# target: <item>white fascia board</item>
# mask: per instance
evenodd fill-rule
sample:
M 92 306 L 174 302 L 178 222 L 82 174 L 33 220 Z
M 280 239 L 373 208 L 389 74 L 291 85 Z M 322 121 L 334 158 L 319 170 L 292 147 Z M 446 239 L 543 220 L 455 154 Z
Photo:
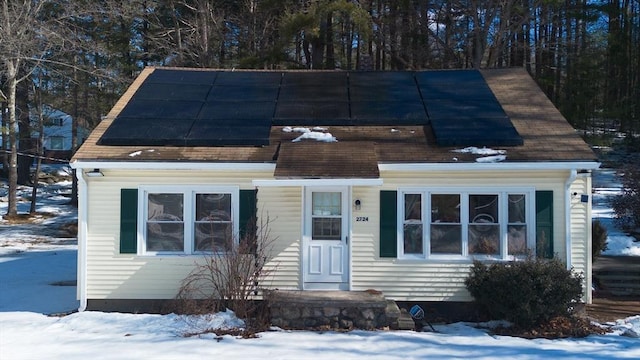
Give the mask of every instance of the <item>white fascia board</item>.
M 600 162 L 588 162 L 514 162 L 492 163 L 387 163 L 378 165 L 380 171 L 475 171 L 498 170 L 517 170 L 521 171 L 530 170 L 571 170 L 575 169 L 584 170 L 594 170 L 600 167 Z
M 256 179 L 252 181 L 253 186 L 258 187 L 271 187 L 302 186 L 380 186 L 383 184 L 383 180 L 379 178 L 373 179 L 353 178 L 355 179 L 343 178 L 337 178 L 335 179 Z
M 69 164 L 73 169 L 121 169 L 125 170 L 129 169 L 142 170 L 205 170 L 250 171 L 274 171 L 276 166 L 275 163 L 223 162 L 157 162 L 149 161 L 141 162 L 111 161 L 107 162 L 99 161 L 74 161 Z

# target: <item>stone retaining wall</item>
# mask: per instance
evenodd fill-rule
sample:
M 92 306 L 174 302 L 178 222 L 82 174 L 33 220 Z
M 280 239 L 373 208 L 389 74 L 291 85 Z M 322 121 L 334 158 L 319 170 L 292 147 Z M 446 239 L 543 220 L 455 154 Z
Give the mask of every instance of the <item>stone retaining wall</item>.
M 341 329 L 345 330 L 358 329 L 365 329 L 369 330 L 389 327 L 393 328 L 397 323 L 400 312 L 396 304 L 392 301 L 387 301 L 381 293 L 353 292 L 281 291 L 272 291 L 266 296 L 271 316 L 271 324 L 285 329 Z

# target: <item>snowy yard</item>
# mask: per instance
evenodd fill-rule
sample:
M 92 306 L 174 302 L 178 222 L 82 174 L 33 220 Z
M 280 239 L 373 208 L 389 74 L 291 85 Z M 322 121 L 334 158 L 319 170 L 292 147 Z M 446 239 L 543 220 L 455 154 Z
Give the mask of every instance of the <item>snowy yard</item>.
M 209 317 L 189 318 L 173 315 L 126 314 L 94 312 L 75 313 L 60 317 L 47 315 L 72 311 L 79 306 L 75 299 L 76 247 L 73 239 L 59 237 L 54 230 L 61 224 L 73 221 L 76 215 L 75 209 L 65 204 L 68 198 L 63 195 L 70 182 L 48 185 L 40 194 L 39 210 L 57 215 L 34 225 L 9 225 L 0 221 L 0 359 L 86 359 L 92 357 L 99 359 L 198 359 L 202 358 L 261 359 L 440 359 L 463 358 L 488 359 L 502 358 L 515 359 L 585 359 L 640 358 L 640 314 L 611 324 L 611 333 L 579 339 L 547 340 L 528 340 L 504 336 L 493 336 L 476 324 L 462 323 L 435 326 L 438 332 L 388 331 L 317 332 L 277 330 L 261 333 L 257 339 L 240 339 L 228 335 L 219 338 L 212 334 L 185 338 L 184 333 L 211 328 L 235 327 L 242 323 L 230 313 L 219 313 Z M 640 244 L 615 229 L 608 200 L 621 189 L 612 171 L 602 170 L 594 180 L 593 217 L 601 220 L 609 230 L 608 251 L 604 254 L 640 256 Z M 0 204 L 0 213 L 6 213 L 6 201 Z M 625 332 L 637 337 L 621 336 Z

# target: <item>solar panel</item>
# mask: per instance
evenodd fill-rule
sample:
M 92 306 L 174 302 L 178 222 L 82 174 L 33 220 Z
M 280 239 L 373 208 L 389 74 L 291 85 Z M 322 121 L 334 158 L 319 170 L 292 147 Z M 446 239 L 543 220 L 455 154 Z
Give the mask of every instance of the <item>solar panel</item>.
M 193 125 L 189 133 L 185 139 L 186 146 L 220 146 L 224 145 L 239 146 L 245 146 L 268 145 L 271 125 L 270 121 L 261 123 L 253 121 L 244 121 L 240 119 L 236 119 L 234 125 L 224 121 L 220 122 L 209 120 L 199 119 Z
M 132 99 L 119 114 L 120 117 L 153 118 L 151 119 L 162 118 L 188 118 L 195 119 L 200 111 L 204 103 L 199 101 L 162 101 L 143 99 Z
M 430 118 L 432 128 L 436 139 L 436 143 L 440 146 L 517 146 L 523 144 L 523 140 L 508 118 L 473 118 L 469 119 L 447 118 Z
M 127 117 L 117 117 L 105 132 L 98 143 L 101 145 L 119 145 L 142 146 L 164 146 L 169 145 L 184 146 L 184 138 L 188 133 L 193 123 L 193 119 L 158 119 Z
M 427 112 L 430 118 L 460 119 L 473 118 L 508 118 L 501 106 L 497 101 L 474 100 L 463 99 L 465 100 L 447 99 L 445 100 L 439 100 L 425 101 Z
M 191 100 L 204 101 L 211 88 L 211 85 L 191 84 L 159 84 L 145 83 L 137 90 L 132 99 L 155 100 Z
M 280 89 L 278 100 L 280 102 L 296 102 L 319 101 L 331 102 L 332 101 L 339 101 L 344 102 L 348 101 L 348 92 L 347 87 L 326 87 L 318 86 L 314 87 L 308 86 L 291 86 L 293 85 L 285 86 L 283 85 Z
M 378 87 L 401 86 L 415 86 L 414 73 L 412 72 L 396 71 L 357 71 L 349 73 L 349 83 L 350 87 L 356 86 L 367 87 Z
M 274 121 L 289 121 L 291 125 L 312 123 L 317 120 L 317 125 L 324 125 L 342 123 L 349 119 L 349 103 L 345 101 L 341 102 L 336 101 L 334 102 L 306 101 L 308 102 L 278 102 L 276 108 Z
M 298 72 L 290 72 L 284 73 L 282 80 L 282 86 L 294 86 L 323 88 L 332 87 L 341 87 L 346 88 L 348 79 L 347 76 L 348 72 L 334 72 L 330 71 L 322 72 L 310 72 L 300 71 Z
M 429 123 L 428 117 L 423 106 L 422 102 L 399 102 L 351 101 L 351 114 L 354 125 L 423 125 Z
M 202 119 L 254 119 L 263 120 L 268 123 L 269 123 L 274 114 L 276 103 L 274 102 L 239 102 L 221 101 L 219 102 L 208 102 L 204 103 L 197 118 Z
M 405 86 L 407 85 L 380 86 L 356 86 L 354 85 L 350 86 L 350 100 L 358 102 L 363 101 L 377 101 L 394 102 L 398 101 L 405 102 L 422 102 L 418 88 L 414 85 Z
M 203 70 L 192 70 L 160 69 L 155 69 L 145 80 L 144 82 L 150 84 L 156 84 L 160 83 L 169 84 L 197 84 L 210 85 L 214 83 L 218 72 Z
M 145 80 L 99 141 L 102 145 L 166 145 L 187 146 L 268 145 L 271 125 L 312 126 L 424 125 L 431 124 L 437 144 L 443 146 L 476 145 L 495 146 L 522 145 L 522 139 L 486 83 L 480 72 L 476 70 L 361 72 L 326 71 L 321 72 L 211 71 L 200 70 L 156 69 Z
M 215 86 L 235 86 L 244 87 L 248 86 L 263 87 L 279 87 L 282 77 L 282 72 L 252 71 L 220 71 L 215 81 Z
M 214 85 L 211 89 L 207 98 L 207 101 L 230 101 L 241 102 L 268 101 L 275 102 L 278 96 L 279 88 L 278 84 L 274 85 L 270 84 L 269 85 L 253 86 L 228 86 Z
M 415 73 L 415 79 L 419 86 L 431 85 L 441 83 L 457 84 L 459 87 L 471 84 L 484 84 L 485 82 L 481 73 L 477 70 L 443 70 L 437 71 L 430 70 L 426 71 L 419 71 Z

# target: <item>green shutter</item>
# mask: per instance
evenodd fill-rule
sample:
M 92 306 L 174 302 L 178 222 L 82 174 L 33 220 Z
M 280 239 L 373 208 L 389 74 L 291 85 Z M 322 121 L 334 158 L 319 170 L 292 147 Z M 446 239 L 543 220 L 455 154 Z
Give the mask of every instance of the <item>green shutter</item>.
M 121 199 L 120 222 L 120 253 L 125 254 L 135 254 L 137 251 L 137 221 L 138 199 L 138 189 L 121 189 Z
M 397 257 L 397 191 L 380 191 L 380 257 Z
M 240 241 L 250 240 L 252 237 L 247 235 L 255 234 L 256 230 L 257 210 L 257 190 L 240 190 L 239 197 L 239 215 Z M 253 249 L 249 252 L 255 252 L 254 244 L 247 249 Z
M 536 251 L 538 257 L 549 258 L 553 258 L 554 254 L 553 243 L 553 191 L 536 191 Z

